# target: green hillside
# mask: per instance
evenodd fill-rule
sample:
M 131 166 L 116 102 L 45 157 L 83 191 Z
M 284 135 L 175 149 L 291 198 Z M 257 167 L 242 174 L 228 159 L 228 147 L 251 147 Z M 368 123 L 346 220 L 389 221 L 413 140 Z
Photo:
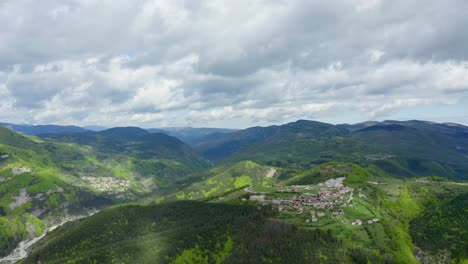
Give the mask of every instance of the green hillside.
M 51 153 L 47 150 L 49 146 L 36 140 L 20 135 L 5 128 L 0 127 L 0 251 L 0 256 L 4 255 L 11 251 L 21 240 L 41 235 L 47 227 L 65 216 L 65 211 L 69 214 L 80 214 L 85 213 L 87 209 L 96 208 L 111 204 L 110 200 L 78 187 L 68 184 L 65 177 L 61 176 L 60 168 L 55 161 L 56 157 L 63 157 L 61 151 Z
M 129 127 L 125 128 L 115 128 L 97 132 L 54 134 L 42 135 L 41 138 L 47 141 L 56 142 L 63 142 L 76 144 L 83 146 L 91 147 L 98 159 L 102 161 L 119 159 L 126 158 L 119 163 L 132 163 L 132 169 L 138 173 L 144 175 L 156 176 L 162 179 L 169 181 L 173 180 L 172 178 L 187 174 L 208 167 L 209 163 L 192 150 L 189 146 L 177 139 L 162 133 L 150 133 L 145 130 L 138 128 Z
M 430 252 L 429 256 L 424 256 L 430 261 L 436 261 L 438 257 L 446 255 L 455 258 L 461 258 L 468 259 L 468 211 L 467 207 L 468 201 L 468 192 L 455 197 L 451 197 L 442 200 L 434 199 L 428 202 L 424 211 L 417 217 L 411 221 L 410 232 L 415 244 L 427 252 Z
M 266 207 L 259 209 L 253 206 L 202 203 L 196 202 L 178 202 L 152 206 L 127 205 L 111 208 L 79 222 L 67 225 L 54 231 L 36 245 L 32 253 L 24 263 L 34 263 L 38 261 L 50 263 L 255 263 L 360 263 L 357 259 L 366 253 L 356 249 L 351 250 L 329 232 L 300 230 L 292 225 L 269 219 L 273 213 Z
M 350 163 L 330 162 L 318 166 L 304 172 L 285 181 L 284 183 L 288 185 L 298 185 L 315 184 L 327 181 L 327 180 L 342 177 L 346 177 L 345 184 L 350 185 L 356 185 L 365 186 L 367 183 L 367 178 L 371 173 L 365 169 L 355 164 Z
M 172 182 L 179 177 L 204 168 L 209 164 L 178 139 L 161 134 L 150 134 L 145 131 L 141 134 L 135 134 L 135 130 L 108 130 L 88 142 L 95 143 L 89 145 L 49 139 L 23 136 L 6 128 L 0 127 L 0 221 L 2 228 L 0 240 L 0 256 L 6 255 L 22 240 L 40 235 L 45 229 L 69 215 L 86 214 L 88 210 L 99 208 L 113 204 L 137 199 Z M 83 139 L 90 140 L 85 135 Z
M 227 193 L 242 189 L 251 186 L 266 186 L 272 184 L 277 175 L 277 170 L 273 167 L 260 165 L 251 161 L 245 161 L 236 163 L 220 165 L 209 169 L 202 172 L 193 174 L 176 181 L 172 187 L 162 191 L 158 192 L 158 196 L 164 195 L 158 199 L 158 202 L 174 200 L 183 200 L 187 199 L 191 200 L 208 199 Z
M 238 197 L 209 203 L 190 201 L 171 202 L 148 206 L 136 205 L 117 206 L 103 211 L 89 218 L 68 224 L 50 233 L 34 246 L 33 252 L 24 263 L 34 263 L 38 261 L 49 263 L 230 263 L 418 263 L 414 255 L 416 251 L 415 245 L 427 250 L 453 248 L 457 255 L 447 255 L 447 263 L 461 263 L 466 257 L 459 239 L 464 240 L 464 213 L 460 211 L 465 202 L 460 195 L 465 195 L 468 187 L 450 182 L 440 182 L 435 184 L 424 179 L 408 181 L 381 177 L 379 184 L 367 186 L 361 190 L 365 196 L 356 195 L 352 206 L 344 208 L 344 214 L 335 219 L 329 217 L 330 211 L 324 210 L 327 215 L 316 222 L 303 221 L 310 218 L 309 213 L 298 214 L 254 202 L 240 201 Z M 427 235 L 439 234 L 431 229 L 435 224 L 442 233 L 450 234 L 440 245 L 424 245 Z M 442 214 L 433 212 L 442 209 L 438 204 L 439 196 L 450 197 L 447 201 L 455 205 L 443 210 Z M 272 191 L 264 193 L 268 199 L 280 196 L 284 200 L 288 194 Z M 350 225 L 356 217 L 364 220 L 363 225 Z M 367 219 L 377 218 L 378 222 L 367 224 Z M 435 221 L 425 221 L 435 217 L 442 218 Z
M 208 136 L 205 141 L 201 140 L 202 141 L 195 145 L 195 149 L 201 153 L 207 158 L 215 161 L 219 161 L 232 155 L 236 154 L 253 145 L 268 144 L 272 142 L 280 141 L 296 137 L 305 138 L 338 137 L 347 135 L 349 133 L 345 129 L 339 128 L 332 125 L 313 121 L 299 120 L 299 121 L 280 126 L 260 127 L 254 127 L 243 130 L 217 135 L 216 137 Z M 275 153 L 274 148 L 270 153 Z M 241 160 L 246 158 L 238 158 Z M 254 155 L 248 156 L 253 157 Z
M 221 135 L 216 139 L 207 138 L 207 142 L 197 144 L 196 149 L 206 157 L 216 162 L 227 162 L 247 160 L 252 160 L 260 164 L 292 169 L 307 170 L 323 163 L 335 161 L 356 163 L 365 167 L 375 165 L 388 174 L 399 177 L 406 177 L 429 176 L 437 175 L 457 180 L 466 180 L 468 173 L 468 128 L 463 126 L 450 124 L 439 124 L 420 121 L 401 121 L 370 122 L 365 124 L 349 125 L 334 125 L 308 121 L 299 121 L 279 126 L 251 128 Z

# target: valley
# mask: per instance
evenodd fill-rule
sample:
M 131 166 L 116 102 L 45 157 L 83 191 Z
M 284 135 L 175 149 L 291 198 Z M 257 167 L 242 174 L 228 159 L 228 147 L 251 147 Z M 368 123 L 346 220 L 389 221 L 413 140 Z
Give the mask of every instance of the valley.
M 69 216 L 62 219 L 60 223 L 57 224 L 50 227 L 39 236 L 29 239 L 20 242 L 17 248 L 16 248 L 7 256 L 0 258 L 0 263 L 4 263 L 7 264 L 11 263 L 15 263 L 27 257 L 29 251 L 32 246 L 44 237 L 47 233 L 52 231 L 68 222 L 78 220 L 87 217 L 91 216 L 99 211 L 89 212 L 89 214 L 85 215 L 73 216 Z
M 0 263 L 94 263 L 135 263 L 240 263 L 306 263 L 318 261 L 322 263 L 462 263 L 468 258 L 466 248 L 466 205 L 462 202 L 468 192 L 467 175 L 468 127 L 439 124 L 430 124 L 420 121 L 392 121 L 362 125 L 333 125 L 311 121 L 302 120 L 280 126 L 251 128 L 243 130 L 201 130 L 199 136 L 177 139 L 158 130 L 149 131 L 134 127 L 114 128 L 101 131 L 76 130 L 66 131 L 56 127 L 57 133 L 25 135 L 0 127 L 0 254 Z M 439 237 L 444 237 L 443 242 L 431 247 Z

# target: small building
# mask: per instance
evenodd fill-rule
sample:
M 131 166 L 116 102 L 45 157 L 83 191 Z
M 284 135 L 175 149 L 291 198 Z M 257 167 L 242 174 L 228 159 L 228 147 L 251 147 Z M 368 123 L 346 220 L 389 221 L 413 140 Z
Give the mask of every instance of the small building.
M 363 225 L 362 224 L 362 220 L 358 219 L 356 219 L 352 224 L 352 225 L 357 226 Z
M 367 222 L 368 224 L 372 224 L 375 223 L 371 220 L 368 220 Z
M 250 201 L 254 201 L 263 202 L 265 201 L 265 195 L 251 195 L 249 198 Z
M 318 219 L 316 217 L 312 217 L 311 220 L 313 222 L 317 222 Z
M 317 215 L 319 217 L 324 217 L 325 215 L 326 214 L 322 212 L 318 212 Z
M 273 199 L 272 202 L 272 204 L 277 206 L 281 205 L 281 200 L 279 199 Z

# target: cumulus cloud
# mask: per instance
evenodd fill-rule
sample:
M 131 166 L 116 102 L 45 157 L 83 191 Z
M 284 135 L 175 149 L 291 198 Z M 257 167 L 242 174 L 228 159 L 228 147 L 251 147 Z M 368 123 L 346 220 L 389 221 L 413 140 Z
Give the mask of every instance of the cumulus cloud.
M 456 106 L 465 103 L 468 96 L 468 63 L 466 51 L 468 35 L 463 33 L 468 25 L 468 2 L 461 0 L 433 1 L 402 1 L 359 0 L 307 1 L 301 0 L 279 1 L 187 1 L 181 0 L 167 1 L 145 0 L 128 1 L 58 0 L 5 0 L 0 3 L 0 119 L 5 121 L 35 123 L 161 126 L 219 126 L 242 127 L 286 122 L 301 118 L 315 119 L 337 123 L 390 118 L 409 109 L 424 107 L 426 119 L 437 116 L 437 112 L 426 112 L 434 105 Z M 468 123 L 465 115 L 458 120 L 446 120 Z

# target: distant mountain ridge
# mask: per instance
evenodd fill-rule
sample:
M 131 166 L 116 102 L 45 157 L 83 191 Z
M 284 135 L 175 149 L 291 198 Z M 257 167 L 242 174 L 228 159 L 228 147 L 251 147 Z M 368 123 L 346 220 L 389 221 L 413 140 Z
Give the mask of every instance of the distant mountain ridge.
M 86 126 L 82 127 L 76 126 L 48 125 L 34 125 L 24 124 L 2 123 L 0 121 L 0 126 L 3 126 L 20 133 L 35 136 L 45 134 L 77 133 L 90 132 L 99 132 L 112 129 L 113 128 L 107 128 L 103 126 Z M 139 128 L 150 133 L 163 133 L 177 138 L 186 143 L 191 145 L 207 135 L 215 134 L 222 133 L 220 134 L 236 131 L 236 129 L 216 128 L 205 128 L 183 127 L 165 127 L 161 128 Z
M 253 127 L 221 135 L 219 135 L 214 141 L 212 137 L 208 136 L 205 141 L 202 140 L 193 147 L 209 159 L 217 161 L 222 159 L 236 152 L 244 146 L 261 142 L 266 142 L 275 138 L 288 137 L 288 135 L 299 135 L 303 137 L 320 136 L 344 136 L 349 133 L 347 130 L 330 124 L 315 121 L 299 120 L 298 121 L 279 126 L 259 127 Z
M 237 129 L 215 128 L 204 128 L 182 127 L 167 127 L 165 128 L 151 128 L 146 130 L 151 133 L 159 132 L 169 134 L 167 135 L 173 136 L 192 146 L 198 142 L 201 139 L 207 136 L 215 134 L 223 134 L 233 132 Z
M 255 127 L 215 136 L 211 135 L 199 141 L 194 147 L 199 152 L 207 158 L 216 162 L 237 161 L 251 159 L 262 164 L 303 169 L 309 168 L 325 162 L 334 161 L 343 161 L 361 163 L 371 163 L 384 169 L 388 173 L 406 177 L 438 175 L 456 179 L 465 179 L 468 172 L 468 127 L 461 125 L 449 123 L 438 123 L 414 120 L 406 121 L 395 121 L 391 120 L 380 122 L 371 121 L 352 125 L 346 124 L 334 125 L 312 121 L 301 120 L 279 126 Z
M 9 123 L 0 123 L 0 126 L 6 127 L 15 131 L 21 133 L 29 135 L 35 135 L 53 133 L 59 133 L 74 132 L 74 133 L 85 132 L 89 130 L 76 126 L 71 126 L 49 125 L 21 125 Z
M 113 152 L 129 151 L 135 154 L 148 153 L 145 145 L 152 141 L 169 142 L 165 148 L 157 148 L 152 152 L 156 157 L 158 153 L 173 153 L 169 156 L 176 159 L 181 152 L 194 157 L 191 148 L 209 160 L 216 162 L 225 162 L 251 160 L 266 165 L 304 169 L 329 161 L 337 161 L 375 164 L 389 173 L 407 177 L 439 175 L 455 179 L 465 179 L 468 172 L 468 126 L 451 123 L 438 123 L 418 120 L 400 121 L 392 120 L 380 121 L 370 121 L 354 124 L 342 124 L 334 125 L 310 120 L 299 120 L 288 124 L 263 127 L 254 127 L 238 130 L 211 128 L 178 128 L 144 129 L 135 127 L 113 128 L 96 132 L 73 127 L 51 127 L 51 133 L 35 134 L 45 138 L 58 139 L 62 141 L 89 145 Z M 175 152 L 170 149 L 179 144 L 162 134 L 173 136 L 189 145 L 181 149 L 177 147 Z M 122 141 L 126 139 L 138 139 L 139 144 L 131 146 Z M 95 138 L 108 138 L 104 140 Z
M 208 162 L 191 149 L 187 144 L 176 138 L 163 133 L 150 133 L 146 130 L 136 127 L 117 127 L 97 132 L 90 131 L 79 133 L 45 134 L 38 136 L 43 139 L 64 142 L 75 143 L 81 145 L 91 146 L 95 150 L 101 153 L 109 154 L 126 155 L 139 159 L 151 159 L 155 162 L 160 162 L 164 160 L 168 160 L 177 161 L 179 166 L 185 171 L 196 170 L 208 166 Z

